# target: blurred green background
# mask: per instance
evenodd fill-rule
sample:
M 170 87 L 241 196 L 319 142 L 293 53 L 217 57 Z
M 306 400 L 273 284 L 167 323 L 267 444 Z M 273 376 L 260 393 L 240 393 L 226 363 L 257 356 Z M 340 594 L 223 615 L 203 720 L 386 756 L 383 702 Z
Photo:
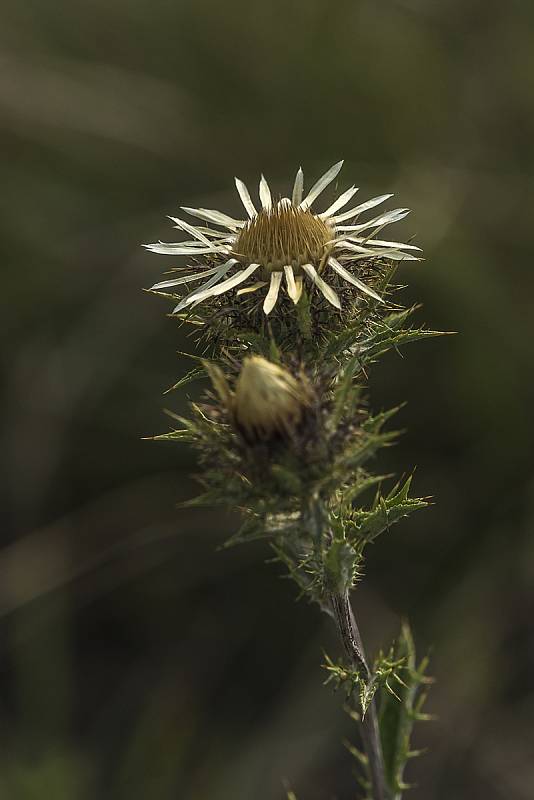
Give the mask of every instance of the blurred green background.
M 390 531 L 369 553 L 366 578 L 354 599 L 371 653 L 393 636 L 403 615 L 410 617 L 421 653 L 433 646 L 432 670 L 438 679 L 427 706 L 440 720 L 420 727 L 415 742 L 430 752 L 410 766 L 414 800 L 526 800 L 534 797 L 534 576 L 533 371 L 534 339 L 532 239 L 534 4 L 516 1 L 437 0 L 255 2 L 202 0 L 2 0 L 0 82 L 3 414 L 0 579 L 0 795 L 7 800 L 147 800 L 270 800 L 284 797 L 284 780 L 303 800 L 348 799 L 356 795 L 351 761 L 340 741 L 355 734 L 338 697 L 323 687 L 322 649 L 338 653 L 329 622 L 303 603 L 261 546 L 217 552 L 236 521 L 209 510 L 176 511 L 174 503 L 194 494 L 194 455 L 183 447 L 140 440 L 168 428 L 161 408 L 185 409 L 185 393 L 161 396 L 189 367 L 176 353 L 196 345 L 166 314 L 168 305 L 139 291 L 157 280 L 170 261 L 143 251 L 138 243 L 173 237 L 166 215 L 184 204 L 239 210 L 233 175 L 254 183 L 263 170 L 278 192 L 286 191 L 300 163 L 309 181 L 344 156 L 341 189 L 356 181 L 364 197 L 391 191 L 414 212 L 391 235 L 416 235 L 428 261 L 403 268 L 406 302 L 423 301 L 419 320 L 460 335 L 422 343 L 385 359 L 371 379 L 375 409 L 408 401 L 399 418 L 407 433 L 379 462 L 383 470 L 416 471 L 415 490 L 435 497 L 436 506 Z

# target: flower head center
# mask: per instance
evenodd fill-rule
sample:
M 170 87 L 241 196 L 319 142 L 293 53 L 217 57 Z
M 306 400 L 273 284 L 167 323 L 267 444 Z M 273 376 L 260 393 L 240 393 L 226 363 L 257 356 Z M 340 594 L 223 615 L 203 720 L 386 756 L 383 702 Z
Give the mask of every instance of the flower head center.
M 327 243 L 335 236 L 331 226 L 308 210 L 303 210 L 288 203 L 283 202 L 272 208 L 261 211 L 241 229 L 234 245 L 235 256 L 244 262 L 260 264 L 269 273 L 283 270 L 284 266 L 289 265 L 298 273 L 303 264 L 310 263 L 316 265 L 322 260 Z

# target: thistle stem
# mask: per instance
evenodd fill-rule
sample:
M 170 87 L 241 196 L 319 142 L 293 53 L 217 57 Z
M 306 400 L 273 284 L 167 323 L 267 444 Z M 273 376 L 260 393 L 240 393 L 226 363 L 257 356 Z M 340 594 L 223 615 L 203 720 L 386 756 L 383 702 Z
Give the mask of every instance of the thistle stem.
M 365 679 L 369 681 L 371 674 L 366 659 L 361 638 L 347 591 L 343 593 L 331 593 L 331 604 L 339 635 L 346 655 L 352 667 L 364 675 Z M 368 761 L 373 793 L 373 800 L 388 800 L 384 774 L 384 764 L 375 703 L 373 699 L 360 725 L 362 738 Z
M 329 601 L 338 632 L 347 658 L 352 668 L 362 674 L 367 682 L 371 679 L 371 673 L 366 658 L 360 634 L 351 604 L 348 591 L 338 592 L 334 591 L 329 594 Z M 368 761 L 373 795 L 373 800 L 390 800 L 386 785 L 384 764 L 375 702 L 373 699 L 367 711 L 360 723 L 360 727 L 363 744 Z M 317 552 L 321 553 L 323 541 L 331 537 L 326 521 L 327 517 L 325 510 L 318 497 L 310 499 L 303 507 L 303 520 Z

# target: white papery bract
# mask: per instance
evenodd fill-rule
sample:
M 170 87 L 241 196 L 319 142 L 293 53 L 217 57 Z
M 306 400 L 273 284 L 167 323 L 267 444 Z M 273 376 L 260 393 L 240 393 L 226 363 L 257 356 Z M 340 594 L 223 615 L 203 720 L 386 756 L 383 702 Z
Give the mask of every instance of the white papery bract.
M 301 168 L 296 174 L 291 199 L 285 197 L 274 203 L 268 183 L 262 174 L 259 186 L 259 208 L 255 205 L 245 184 L 236 177 L 235 184 L 246 213 L 246 219 L 236 219 L 216 210 L 182 207 L 183 211 L 209 225 L 194 225 L 177 217 L 170 217 L 176 228 L 189 235 L 191 239 L 173 243 L 158 242 L 144 246 L 155 253 L 194 258 L 209 256 L 209 267 L 196 266 L 181 271 L 179 276 L 151 286 L 151 291 L 162 291 L 210 278 L 183 298 L 172 313 L 178 313 L 203 301 L 240 287 L 237 296 L 266 288 L 263 309 L 267 315 L 276 306 L 282 284 L 293 303 L 298 303 L 302 293 L 304 280 L 309 279 L 333 307 L 342 308 L 339 296 L 323 277 L 330 270 L 376 301 L 382 302 L 382 297 L 353 273 L 360 263 L 386 258 L 393 260 L 420 260 L 412 251 L 421 251 L 415 245 L 377 239 L 376 235 L 386 226 L 404 218 L 410 211 L 405 208 L 397 208 L 360 222 L 361 215 L 389 199 L 391 194 L 380 195 L 344 211 L 358 190 L 354 185 L 345 191 L 321 213 L 310 210 L 321 193 L 335 180 L 343 164 L 341 160 L 331 167 L 304 196 L 304 176 Z

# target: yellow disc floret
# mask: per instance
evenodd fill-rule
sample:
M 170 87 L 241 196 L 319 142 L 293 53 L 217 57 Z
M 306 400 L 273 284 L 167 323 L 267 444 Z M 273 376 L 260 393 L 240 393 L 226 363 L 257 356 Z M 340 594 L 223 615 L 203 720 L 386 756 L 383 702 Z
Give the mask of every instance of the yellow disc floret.
M 240 230 L 233 248 L 235 257 L 245 262 L 260 264 L 267 273 L 282 271 L 287 264 L 298 274 L 303 264 L 319 264 L 324 256 L 327 243 L 333 239 L 334 233 L 331 227 L 317 215 L 283 201 L 279 205 L 268 210 L 262 210 Z

